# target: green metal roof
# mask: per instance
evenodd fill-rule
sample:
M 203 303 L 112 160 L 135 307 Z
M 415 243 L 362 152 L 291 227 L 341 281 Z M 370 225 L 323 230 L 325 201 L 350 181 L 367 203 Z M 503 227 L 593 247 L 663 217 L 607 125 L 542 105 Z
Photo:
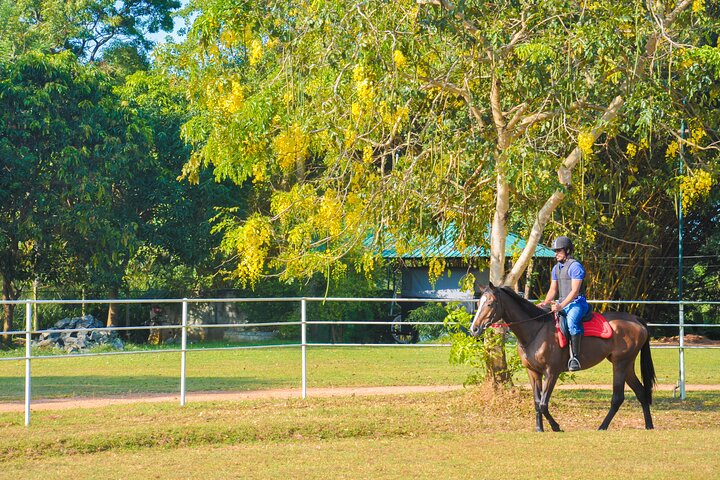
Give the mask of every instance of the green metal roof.
M 382 258 L 403 258 L 407 259 L 420 258 L 431 258 L 435 257 L 448 258 L 489 257 L 489 252 L 487 248 L 478 246 L 469 246 L 460 252 L 455 246 L 455 241 L 458 235 L 456 226 L 448 226 L 444 232 L 443 238 L 431 238 L 426 245 L 400 255 L 397 253 L 394 239 L 388 234 L 382 253 Z M 526 246 L 526 241 L 512 233 L 507 234 L 505 251 L 507 258 L 520 253 Z M 555 258 L 554 252 L 543 245 L 538 245 L 535 250 L 535 257 L 548 258 Z M 372 235 L 365 240 L 366 247 L 371 247 Z

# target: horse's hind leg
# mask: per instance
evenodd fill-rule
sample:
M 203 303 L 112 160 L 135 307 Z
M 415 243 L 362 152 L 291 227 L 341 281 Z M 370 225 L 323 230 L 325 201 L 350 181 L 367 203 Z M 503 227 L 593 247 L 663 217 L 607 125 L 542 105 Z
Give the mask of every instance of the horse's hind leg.
M 606 430 L 625 399 L 624 392 L 625 378 L 626 364 L 624 361 L 622 365 L 613 364 L 613 392 L 610 409 L 598 430 Z
M 649 400 L 646 397 L 644 389 L 634 370 L 634 365 L 631 364 L 626 374 L 626 382 L 631 389 L 632 389 L 641 405 L 642 406 L 646 429 L 652 429 L 654 428 L 650 410 Z

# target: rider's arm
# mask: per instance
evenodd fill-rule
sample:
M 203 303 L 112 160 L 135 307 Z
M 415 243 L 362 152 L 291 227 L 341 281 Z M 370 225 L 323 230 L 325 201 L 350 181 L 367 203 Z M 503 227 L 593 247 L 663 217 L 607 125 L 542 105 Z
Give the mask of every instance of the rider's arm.
M 559 303 L 559 308 L 565 308 L 569 304 L 576 299 L 579 294 L 583 281 L 582 279 L 571 279 L 571 290 L 567 297 Z
M 556 298 L 558 290 L 557 281 L 553 279 L 551 282 L 550 287 L 547 293 L 545 299 L 538 306 L 544 306 L 549 304 Z M 578 290 L 579 292 L 579 287 Z

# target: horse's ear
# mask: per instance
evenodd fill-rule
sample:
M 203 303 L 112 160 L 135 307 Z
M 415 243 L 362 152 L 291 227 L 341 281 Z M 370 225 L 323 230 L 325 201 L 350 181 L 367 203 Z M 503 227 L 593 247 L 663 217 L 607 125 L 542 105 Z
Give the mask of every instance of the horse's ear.
M 483 285 L 477 284 L 475 289 L 474 290 L 473 297 L 474 299 L 478 299 L 481 298 L 483 291 L 484 293 L 485 288 Z

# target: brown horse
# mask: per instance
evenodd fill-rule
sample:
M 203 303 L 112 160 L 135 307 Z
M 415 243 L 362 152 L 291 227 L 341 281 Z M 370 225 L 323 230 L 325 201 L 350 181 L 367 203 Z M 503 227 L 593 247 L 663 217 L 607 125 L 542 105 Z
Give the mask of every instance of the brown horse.
M 508 287 L 495 287 L 491 284 L 482 293 L 470 331 L 476 337 L 492 324 L 502 318 L 517 338 L 519 352 L 523 365 L 527 368 L 533 393 L 536 412 L 536 431 L 544 431 L 542 416 L 546 418 L 553 431 L 562 431 L 548 410 L 549 400 L 559 375 L 566 370 L 569 357 L 569 348 L 560 348 L 556 335 L 556 329 L 553 315 L 521 297 Z M 613 331 L 612 338 L 584 337 L 579 359 L 583 369 L 590 368 L 607 358 L 613 365 L 613 392 L 610 409 L 599 429 L 606 430 L 624 400 L 624 386 L 625 382 L 633 391 L 642 407 L 646 429 L 653 429 L 650 407 L 652 400 L 652 390 L 656 380 L 650 349 L 648 328 L 644 321 L 632 314 L 619 312 L 609 312 L 604 314 Z M 635 360 L 640 352 L 642 384 L 637 376 L 634 367 Z

